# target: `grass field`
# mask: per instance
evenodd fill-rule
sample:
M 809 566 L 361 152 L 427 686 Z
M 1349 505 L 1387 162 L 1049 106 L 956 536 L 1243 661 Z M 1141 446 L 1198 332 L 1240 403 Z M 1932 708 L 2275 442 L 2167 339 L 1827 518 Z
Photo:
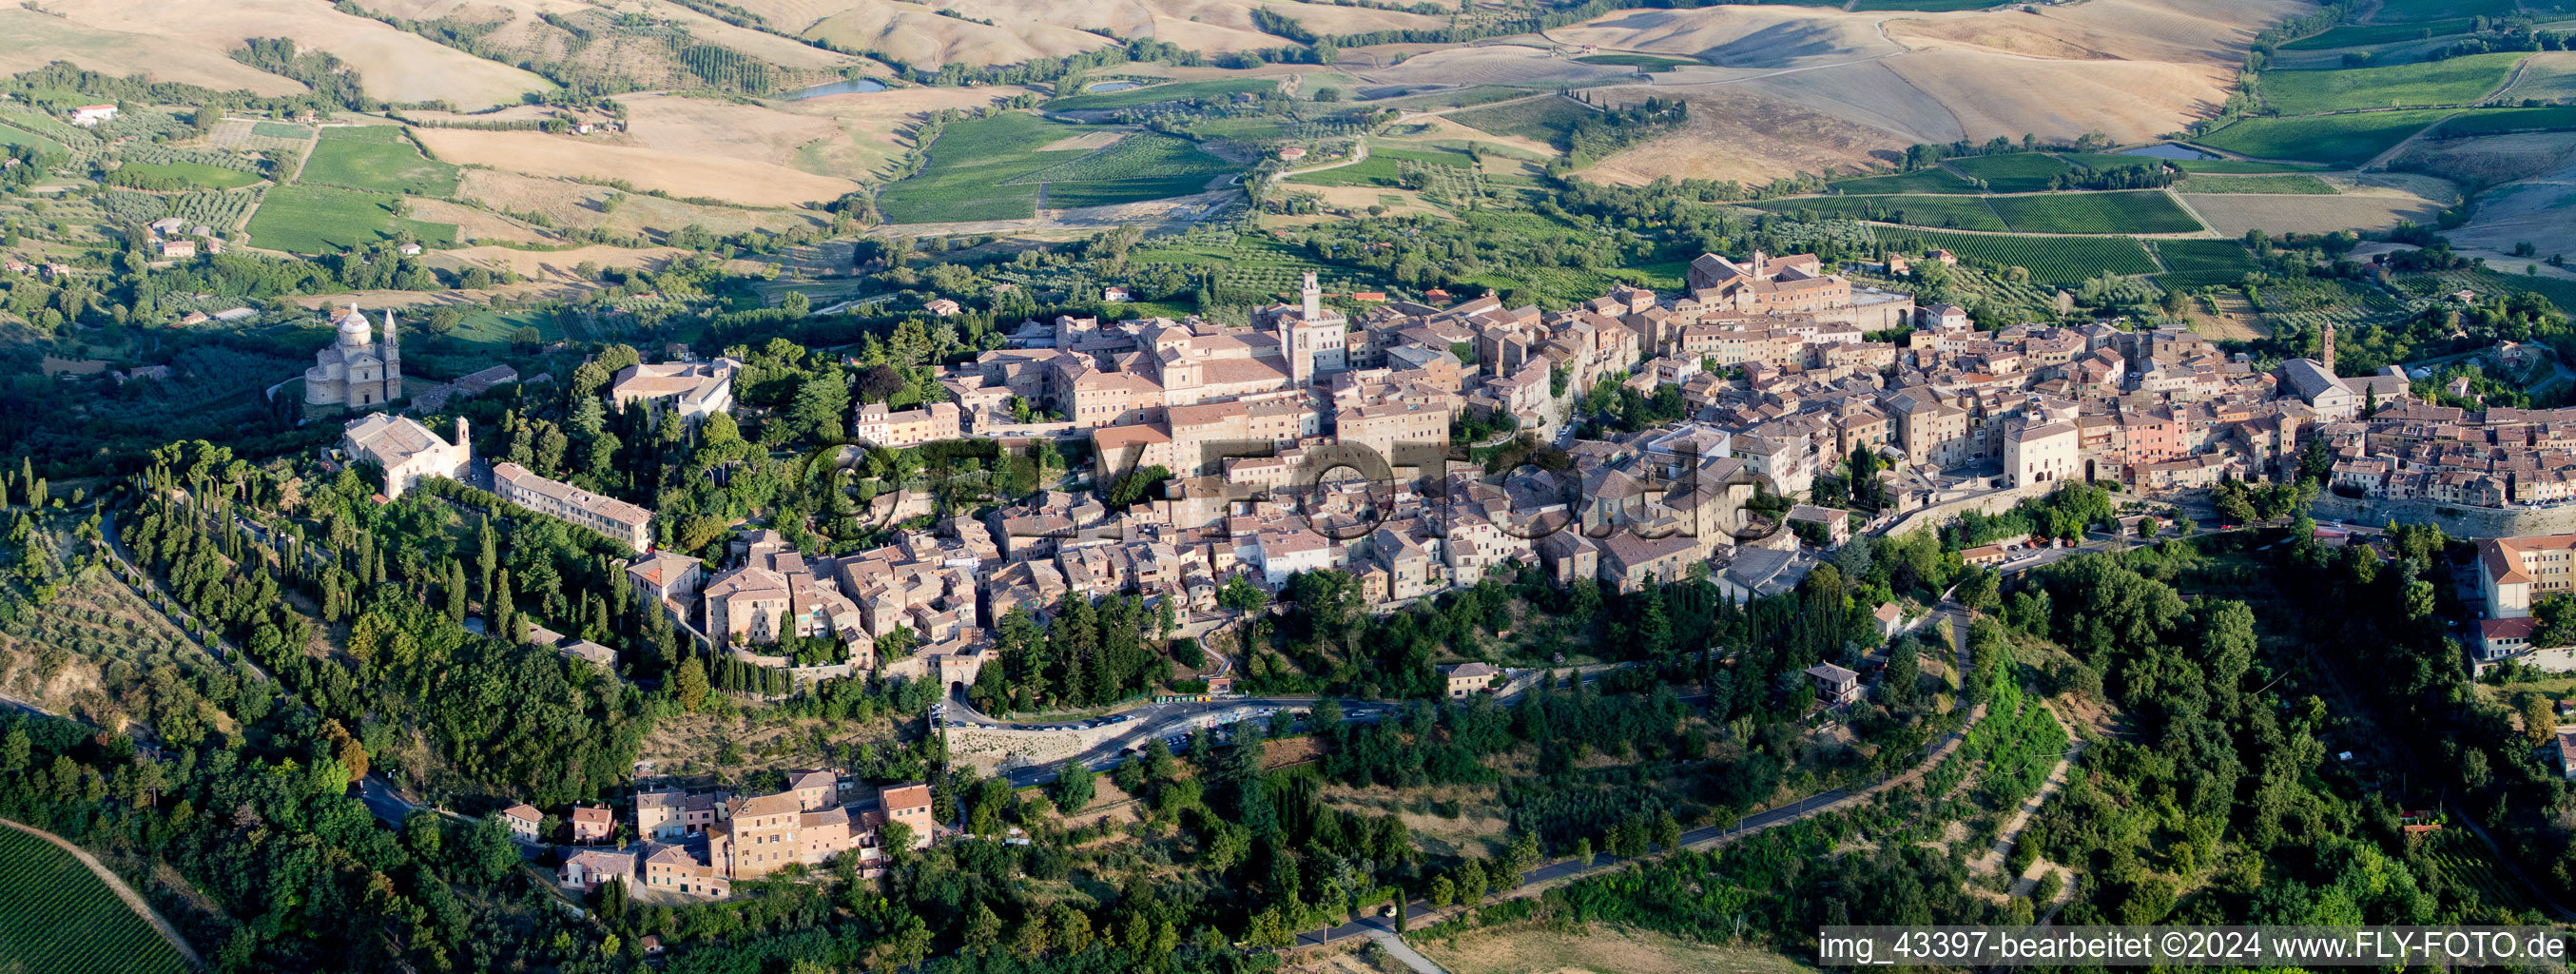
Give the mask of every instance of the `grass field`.
M 554 342 L 565 337 L 552 315 L 541 312 L 511 312 L 480 311 L 467 314 L 456 329 L 444 337 L 448 340 L 470 345 L 497 347 L 509 344 L 513 333 L 522 326 L 536 328 L 541 342 Z
M 1600 924 L 1558 930 L 1519 926 L 1465 932 L 1453 938 L 1413 938 L 1422 954 L 1453 974 L 1715 974 L 1810 974 L 1816 970 L 1786 956 L 1761 950 L 1700 944 L 1651 931 Z
M 262 177 L 254 173 L 191 162 L 150 163 L 128 162 L 118 170 L 140 176 L 159 176 L 174 179 L 201 187 L 216 189 L 233 189 L 249 186 L 261 181 Z
M 2173 190 L 2182 193 L 2332 194 L 2336 191 L 2332 186 L 2313 176 L 2304 174 L 2273 174 L 2269 175 L 2210 175 L 2189 177 L 2176 184 Z
M 1521 137 L 1548 144 L 1561 144 L 1574 122 L 1594 111 L 1564 97 L 1543 97 L 1509 104 L 1456 112 L 1445 117 L 1478 130 L 1500 135 Z
M 0 124 L 0 146 L 31 146 L 44 153 L 59 156 L 67 153 L 67 149 L 60 143 L 45 136 Z
M 1476 160 L 1464 153 L 1432 148 L 1395 149 L 1372 146 L 1369 158 L 1356 163 L 1317 171 L 1289 179 L 1292 184 L 1323 186 L 1371 185 L 1393 187 L 1399 186 L 1400 160 L 1463 168 L 1475 168 Z
M 184 974 L 190 967 L 172 946 L 72 855 L 41 839 L 13 828 L 0 827 L 0 970 L 71 974 Z
M 1988 200 L 1996 214 L 2014 231 L 2032 233 L 2186 233 L 2205 229 L 2163 191 L 2133 191 L 2129 192 L 2091 192 L 1995 197 Z
M 2140 242 L 2131 237 L 2048 237 L 1966 234 L 1875 228 L 1874 237 L 1882 243 L 1916 252 L 1932 248 L 1948 249 L 1964 260 L 1982 260 L 2004 267 L 2022 267 L 2029 271 L 2033 283 L 2048 286 L 2071 287 L 2105 272 L 2129 275 L 2152 274 L 2159 269 Z
M 2474 26 L 2473 20 L 2462 18 L 2414 23 L 2361 25 L 2357 24 L 2339 25 L 2320 34 L 2280 45 L 2285 50 L 2322 50 L 2414 40 L 2424 36 L 2428 31 L 2433 36 L 2465 32 Z
M 2383 0 L 2371 19 L 2378 24 L 2406 23 L 2420 25 L 2424 23 L 2479 16 L 2497 17 L 2515 13 L 2520 9 L 2517 0 Z
M 2245 117 L 2196 141 L 2211 147 L 2264 159 L 2302 160 L 2348 167 L 2365 163 L 2445 115 L 2445 110 L 2411 110 L 2293 118 Z
M 254 122 L 252 135 L 262 137 L 300 140 L 312 137 L 314 131 L 306 125 L 266 121 Z
M 454 194 L 460 176 L 457 167 L 425 157 L 398 127 L 390 126 L 339 126 L 323 129 L 319 141 L 298 177 L 299 181 L 375 191 L 445 197 Z
M 2015 154 L 1959 158 L 1946 161 L 1946 165 L 1972 179 L 1984 180 L 1990 191 L 2002 193 L 2043 191 L 2049 189 L 2052 177 L 2074 172 L 2076 168 L 2052 156 L 2035 153 Z
M 1614 53 L 1583 56 L 1573 59 L 1579 63 L 1599 65 L 1639 67 L 1649 72 L 1668 71 L 1674 67 L 1697 65 L 1705 63 L 1694 59 L 1676 58 L 1645 54 Z
M 2258 267 L 2251 254 L 2242 244 L 2232 240 L 2160 240 L 2153 243 L 2154 251 L 2168 270 L 2156 279 L 2167 287 L 2179 289 L 2209 286 L 2230 286 L 2239 282 L 2245 274 L 2256 271 Z
M 389 195 L 300 185 L 277 187 L 268 192 L 249 223 L 253 246 L 306 254 L 332 252 L 407 232 L 425 244 L 453 244 L 457 227 L 399 217 L 400 198 Z
M 1049 111 L 1109 110 L 1163 102 L 1197 99 L 1227 100 L 1237 93 L 1265 94 L 1277 90 L 1277 80 L 1270 78 L 1239 78 L 1191 82 L 1172 82 L 1112 92 L 1079 94 L 1053 99 L 1044 104 Z
M 2522 53 L 2496 52 L 2429 62 L 2346 69 L 2267 71 L 2260 78 L 2263 101 L 2283 115 L 2301 115 L 2353 109 L 2427 105 L 2455 105 L 2475 102 L 2502 83 Z
M 1988 204 L 1987 198 L 1970 196 L 1915 195 L 1911 196 L 1874 196 L 1862 195 L 1781 200 L 1758 204 L 1758 208 L 1777 214 L 1824 218 L 1851 218 L 1938 228 L 2001 231 L 2010 229 Z
M 1847 195 L 1880 195 L 1930 193 L 1977 193 L 1974 184 L 1947 169 L 1934 167 L 1901 174 L 1857 178 L 1837 181 L 1827 184 L 1831 188 Z

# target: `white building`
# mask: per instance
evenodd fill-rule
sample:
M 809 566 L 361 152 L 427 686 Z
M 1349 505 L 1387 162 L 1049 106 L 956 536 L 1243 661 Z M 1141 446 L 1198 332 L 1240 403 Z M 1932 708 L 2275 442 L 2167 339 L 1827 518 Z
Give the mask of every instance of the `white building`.
M 683 421 L 693 424 L 714 413 L 730 411 L 734 403 L 730 384 L 743 363 L 731 358 L 719 358 L 711 362 L 677 362 L 630 366 L 617 372 L 610 387 L 611 401 L 621 408 L 639 400 L 656 413 L 664 407 L 677 408 Z
M 641 551 L 651 547 L 651 512 L 633 504 L 584 491 L 567 483 L 542 477 L 517 464 L 506 462 L 493 466 L 495 493 L 505 501 L 585 527 L 626 545 L 630 551 Z
M 443 440 L 412 418 L 375 413 L 347 423 L 341 450 L 352 461 L 372 461 L 384 469 L 384 495 L 389 499 L 397 498 L 424 477 L 444 477 L 461 481 L 470 462 L 471 450 L 466 419 L 459 416 L 454 425 L 455 442 Z

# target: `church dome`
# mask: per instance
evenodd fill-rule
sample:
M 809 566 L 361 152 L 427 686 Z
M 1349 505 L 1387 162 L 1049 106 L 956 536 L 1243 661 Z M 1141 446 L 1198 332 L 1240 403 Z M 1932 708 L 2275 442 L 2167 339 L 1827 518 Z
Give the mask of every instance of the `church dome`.
M 337 320 L 338 343 L 342 345 L 361 345 L 368 344 L 372 338 L 369 322 L 353 303 Z

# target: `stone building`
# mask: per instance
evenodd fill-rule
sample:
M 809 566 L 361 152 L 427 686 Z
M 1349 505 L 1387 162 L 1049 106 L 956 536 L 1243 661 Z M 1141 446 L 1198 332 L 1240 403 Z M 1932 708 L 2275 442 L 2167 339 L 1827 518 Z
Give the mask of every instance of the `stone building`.
M 374 408 L 403 396 L 399 341 L 395 320 L 389 310 L 385 313 L 381 341 L 376 340 L 367 319 L 352 304 L 336 321 L 336 336 L 333 344 L 316 353 L 316 364 L 306 371 L 304 379 L 306 405 L 316 407 Z

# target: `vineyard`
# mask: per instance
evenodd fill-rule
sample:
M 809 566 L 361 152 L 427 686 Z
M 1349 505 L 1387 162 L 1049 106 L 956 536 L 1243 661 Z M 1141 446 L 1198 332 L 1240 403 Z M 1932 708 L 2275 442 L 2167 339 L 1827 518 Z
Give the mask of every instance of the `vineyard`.
M 260 202 L 261 190 L 231 192 L 192 192 L 167 198 L 167 215 L 187 221 L 192 225 L 205 225 L 221 231 L 237 228 L 243 219 Z
M 127 163 L 162 164 L 166 165 L 191 164 L 235 170 L 240 172 L 256 174 L 262 171 L 261 160 L 234 153 L 180 148 L 155 143 L 134 143 L 121 148 L 120 153 Z
M 1132 253 L 1130 261 L 1144 268 L 1169 267 L 1189 272 L 1216 271 L 1218 284 L 1230 300 L 1262 303 L 1294 293 L 1304 272 L 1311 270 L 1319 272 L 1321 286 L 1327 293 L 1382 289 L 1383 281 L 1354 277 L 1347 270 L 1320 264 L 1297 247 L 1260 233 L 1242 234 L 1227 228 L 1199 227 L 1151 248 L 1140 248 Z
M 108 174 L 104 180 L 110 184 L 157 191 L 179 191 L 198 188 L 236 189 L 262 182 L 260 175 L 242 170 L 181 161 L 161 163 L 145 162 L 128 162 Z
M 2312 175 L 2300 174 L 2274 174 L 2270 175 L 2218 175 L 2189 177 L 2174 185 L 2174 192 L 2189 194 L 2293 194 L 2328 195 L 2337 192 L 2332 186 Z
M 2167 270 L 2156 279 L 2171 289 L 2235 286 L 2247 275 L 2260 269 L 2249 252 L 2242 244 L 2232 240 L 2159 240 L 2152 246 Z
M 1844 218 L 1952 229 L 1999 231 L 2010 229 L 1981 196 L 1891 196 L 1857 195 L 1779 200 L 1759 204 L 1759 208 L 1777 214 L 1813 219 Z
M 75 857 L 40 838 L 12 828 L 0 827 L 0 970 L 72 974 L 183 974 L 190 968 L 174 948 Z
M 1974 193 L 1978 191 L 1972 182 L 1947 169 L 1935 167 L 1902 174 L 1864 177 L 1836 181 L 1827 185 L 1834 191 L 1849 195 L 1885 195 L 1927 193 Z
M 2213 148 L 2260 158 L 2311 161 L 2348 167 L 2368 161 L 2448 113 L 2438 109 L 2408 110 L 2300 117 L 2246 117 L 2197 140 Z M 2208 171 L 2186 166 L 2186 171 Z
M 2125 275 L 2153 274 L 2158 268 L 2140 241 L 2126 237 L 2041 237 L 1944 233 L 1876 227 L 1874 238 L 1889 245 L 1917 252 L 1932 248 L 1948 249 L 1963 260 L 1982 261 L 2001 268 L 2020 267 L 2028 271 L 2032 283 L 2056 287 L 2072 287 L 2106 272 Z
M 1204 176 L 1231 170 L 1234 166 L 1205 152 L 1189 140 L 1161 134 L 1141 133 L 1130 135 L 1100 150 L 1002 181 L 1004 185 L 1057 182 L 1087 182 L 1175 176 Z
M 1983 181 L 1990 191 L 2002 193 L 2045 191 L 2051 189 L 2052 178 L 2076 172 L 2076 167 L 2049 155 L 2033 153 L 2012 154 L 1950 159 L 1944 164 L 1971 179 Z
M 1996 214 L 2016 232 L 2051 233 L 2129 234 L 2198 232 L 2206 229 L 2167 194 L 2159 191 L 2091 192 L 1995 197 L 1988 200 Z

